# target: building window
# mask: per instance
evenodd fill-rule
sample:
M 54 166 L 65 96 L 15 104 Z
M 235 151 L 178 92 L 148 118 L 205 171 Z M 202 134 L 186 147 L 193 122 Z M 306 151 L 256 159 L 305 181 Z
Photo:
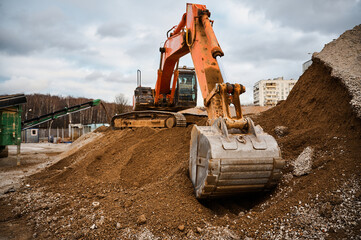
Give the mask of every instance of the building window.
M 38 129 L 31 129 L 31 136 L 37 136 Z

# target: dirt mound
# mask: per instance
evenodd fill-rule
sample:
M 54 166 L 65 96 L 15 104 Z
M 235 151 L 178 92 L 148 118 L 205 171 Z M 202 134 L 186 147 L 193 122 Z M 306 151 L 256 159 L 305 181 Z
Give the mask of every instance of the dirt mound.
M 96 142 L 92 142 L 78 151 L 73 155 L 66 158 L 49 168 L 50 171 L 55 170 L 63 170 L 64 166 L 69 169 L 51 178 L 44 177 L 48 184 L 55 184 L 67 182 L 72 183 L 79 181 L 83 184 L 105 182 L 118 182 L 127 187 L 138 187 L 149 184 L 169 175 L 173 174 L 173 171 L 179 169 L 180 165 L 187 156 L 189 141 L 190 129 L 175 128 L 168 131 L 148 128 L 141 129 L 117 131 L 108 131 L 100 138 Z M 45 172 L 43 174 L 47 175 L 49 173 Z
M 293 158 L 308 145 L 312 145 L 320 150 L 332 150 L 341 146 L 347 141 L 349 145 L 350 152 L 354 152 L 360 150 L 361 122 L 358 110 L 361 106 L 361 102 L 357 101 L 357 96 L 361 91 L 361 59 L 359 54 L 361 50 L 361 25 L 357 25 L 354 29 L 347 31 L 336 40 L 326 45 L 324 49 L 319 53 L 314 54 L 313 59 L 313 63 L 300 78 L 288 97 L 286 101 L 256 117 L 257 122 L 268 132 L 276 136 L 274 128 L 278 125 L 283 125 L 290 129 L 291 134 L 286 137 L 277 139 L 281 145 L 286 158 Z
M 197 226 L 203 229 L 214 216 L 211 210 L 201 204 L 194 198 L 192 185 L 188 178 L 189 143 L 192 126 L 185 128 L 176 128 L 163 130 L 146 128 L 132 130 L 108 131 L 100 138 L 88 144 L 72 155 L 65 158 L 41 173 L 33 176 L 30 182 L 31 185 L 41 183 L 47 193 L 69 196 L 76 201 L 70 204 L 68 196 L 64 200 L 63 205 L 71 204 L 72 208 L 77 209 L 72 216 L 76 223 L 72 225 L 70 235 L 75 231 L 79 236 L 88 235 L 90 228 L 94 223 L 93 219 L 88 219 L 86 214 L 81 214 L 81 209 L 86 209 L 87 214 L 94 214 L 99 218 L 106 216 L 105 221 L 97 232 L 91 233 L 95 236 L 116 236 L 121 229 L 132 229 L 134 238 L 134 227 L 139 232 L 138 216 L 145 215 L 146 225 L 151 232 L 160 236 L 168 237 L 176 234 L 183 235 L 182 231 L 177 230 L 179 225 L 185 225 L 188 231 L 192 228 L 195 232 Z M 209 224 L 210 232 L 213 226 Z M 116 225 L 120 226 L 117 232 Z M 52 213 L 56 215 L 56 209 Z
M 285 149 L 285 158 L 293 157 L 305 148 L 307 144 L 316 146 L 320 148 L 331 149 L 339 144 L 345 138 L 355 141 L 360 138 L 361 133 L 360 120 L 356 115 L 350 103 L 351 97 L 346 88 L 338 78 L 331 76 L 331 70 L 317 59 L 313 59 L 313 64 L 300 78 L 286 101 L 259 116 L 256 120 L 267 132 L 274 133 L 275 126 L 280 125 L 288 127 L 292 133 L 279 141 Z
M 95 133 L 102 132 L 106 132 L 104 131 L 110 130 L 109 127 L 103 126 L 101 126 L 94 130 Z
M 297 199 L 301 202 L 306 202 L 312 206 L 297 210 L 298 214 L 302 214 L 313 218 L 312 226 L 303 228 L 310 231 L 318 224 L 323 227 L 329 237 L 334 239 L 343 237 L 348 238 L 357 238 L 360 234 L 360 214 L 352 209 L 360 209 L 360 201 L 361 131 L 361 120 L 358 115 L 358 108 L 361 104 L 357 99 L 355 92 L 361 93 L 360 79 L 361 71 L 355 72 L 348 67 L 353 66 L 355 61 L 359 61 L 357 69 L 361 69 L 360 56 L 356 59 L 353 54 L 347 55 L 347 53 L 358 52 L 361 46 L 360 37 L 357 41 L 353 41 L 355 36 L 361 36 L 361 25 L 351 30 L 346 32 L 337 40 L 327 45 L 321 53 L 314 55 L 312 65 L 300 78 L 286 100 L 279 105 L 255 117 L 255 121 L 276 138 L 281 148 L 284 158 L 288 161 L 289 165 L 285 172 L 285 181 L 289 176 L 294 186 L 292 190 L 294 194 L 290 199 Z M 312 151 L 312 156 L 308 156 L 308 160 L 312 160 L 311 173 L 299 178 L 291 178 L 300 169 L 295 169 L 298 160 L 306 150 Z M 334 219 L 344 218 L 335 211 L 342 211 L 348 219 L 343 226 L 343 231 Z M 347 209 L 339 210 L 340 205 L 349 205 Z M 279 236 L 286 237 L 285 233 L 270 236 L 275 237 Z M 336 57 L 330 53 L 344 52 Z M 349 202 L 344 202 L 348 190 Z M 281 135 L 279 129 L 287 129 Z M 280 218 L 274 224 L 281 224 Z M 312 208 L 318 210 L 317 214 Z

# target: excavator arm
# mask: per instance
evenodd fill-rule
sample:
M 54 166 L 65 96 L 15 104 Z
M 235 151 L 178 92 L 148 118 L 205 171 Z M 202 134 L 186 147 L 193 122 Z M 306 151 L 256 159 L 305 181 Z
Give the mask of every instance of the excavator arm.
M 205 5 L 193 4 L 188 3 L 186 11 L 180 22 L 175 28 L 166 41 L 163 48 L 160 48 L 161 54 L 160 63 L 155 90 L 155 97 L 154 101 L 156 105 L 162 102 L 166 102 L 171 105 L 173 103 L 175 86 L 174 85 L 177 79 L 178 73 L 174 69 L 180 58 L 190 52 L 193 61 L 197 77 L 208 114 L 210 125 L 216 119 L 220 117 L 225 120 L 227 127 L 232 128 L 242 128 L 247 127 L 247 121 L 243 118 L 239 99 L 239 95 L 245 91 L 244 85 L 224 83 L 224 75 L 223 71 L 220 67 L 220 59 L 224 54 L 218 42 L 213 30 L 212 23 L 209 18 L 211 14 Z M 230 112 L 230 103 L 234 105 L 236 113 L 236 117 L 232 118 Z M 173 85 L 171 89 L 171 80 L 174 72 Z

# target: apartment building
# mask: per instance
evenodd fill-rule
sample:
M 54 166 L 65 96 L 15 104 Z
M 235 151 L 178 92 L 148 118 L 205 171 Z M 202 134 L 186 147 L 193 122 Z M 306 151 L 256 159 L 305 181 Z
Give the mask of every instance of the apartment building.
M 296 83 L 298 81 L 294 79 L 286 80 L 282 77 L 277 78 L 265 80 L 261 80 L 256 83 L 253 88 L 254 100 L 254 105 L 265 106 L 275 106 L 280 100 L 285 100 Z

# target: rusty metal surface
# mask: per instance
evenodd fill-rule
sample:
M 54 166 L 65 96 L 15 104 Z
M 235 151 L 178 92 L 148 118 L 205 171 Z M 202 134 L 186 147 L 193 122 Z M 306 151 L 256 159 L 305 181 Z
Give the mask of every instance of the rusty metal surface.
M 189 167 L 190 177 L 194 187 L 196 198 L 202 198 L 231 195 L 243 192 L 262 191 L 269 189 L 275 186 L 281 177 L 281 170 L 284 166 L 285 162 L 281 157 L 280 150 L 274 138 L 266 133 L 258 126 L 254 126 L 252 121 L 248 119 L 251 131 L 247 134 L 229 134 L 227 129 L 221 127 L 225 124 L 223 119 L 220 119 L 211 126 L 194 126 L 192 131 L 190 151 L 190 160 Z M 223 142 L 227 142 L 226 146 Z

